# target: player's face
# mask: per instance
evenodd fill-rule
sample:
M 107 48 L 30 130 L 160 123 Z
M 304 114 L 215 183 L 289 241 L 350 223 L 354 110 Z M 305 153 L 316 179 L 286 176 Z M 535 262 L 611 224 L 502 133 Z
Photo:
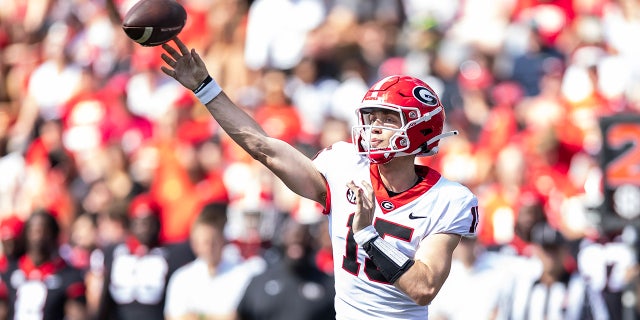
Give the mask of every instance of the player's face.
M 149 246 L 154 245 L 158 241 L 158 237 L 160 228 L 159 218 L 153 215 L 146 215 L 148 216 L 137 217 L 131 220 L 131 231 L 138 241 L 143 244 Z
M 40 216 L 36 216 L 32 218 L 25 230 L 26 239 L 29 250 L 34 250 L 42 252 L 47 252 L 56 247 L 52 244 L 56 243 L 56 241 L 50 226 L 48 222 L 44 217 Z
M 564 268 L 562 262 L 565 261 L 564 257 L 566 252 L 564 248 L 560 245 L 550 245 L 544 246 L 536 245 L 534 253 L 540 261 L 544 272 L 558 276 L 563 272 Z
M 222 252 L 225 242 L 223 233 L 219 230 L 211 226 L 202 224 L 195 224 L 191 231 L 190 244 L 196 256 L 207 262 L 215 265 L 218 264 L 221 259 Z
M 367 110 L 363 110 L 363 114 L 364 124 L 372 126 L 371 133 L 371 139 L 370 144 L 372 148 L 383 148 L 388 147 L 391 136 L 396 132 L 395 130 L 400 129 L 403 125 L 400 113 L 392 110 L 379 108 L 372 108 Z

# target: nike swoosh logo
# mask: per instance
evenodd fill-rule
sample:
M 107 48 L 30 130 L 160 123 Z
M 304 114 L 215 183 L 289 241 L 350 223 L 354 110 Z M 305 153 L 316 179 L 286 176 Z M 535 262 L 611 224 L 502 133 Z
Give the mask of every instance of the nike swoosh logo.
M 415 219 L 428 218 L 428 216 L 414 216 L 412 211 L 409 215 L 410 220 L 411 219 Z

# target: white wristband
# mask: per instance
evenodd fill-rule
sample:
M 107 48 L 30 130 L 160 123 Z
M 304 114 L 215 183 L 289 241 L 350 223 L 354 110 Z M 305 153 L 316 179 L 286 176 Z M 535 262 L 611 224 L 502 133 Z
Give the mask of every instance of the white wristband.
M 357 232 L 353 235 L 356 243 L 362 246 L 363 245 L 372 239 L 378 236 L 380 236 L 379 235 L 373 225 L 370 225 Z
M 212 77 L 208 76 L 203 82 L 200 86 L 193 91 L 197 98 L 201 103 L 205 105 L 212 100 L 222 92 L 222 89 Z

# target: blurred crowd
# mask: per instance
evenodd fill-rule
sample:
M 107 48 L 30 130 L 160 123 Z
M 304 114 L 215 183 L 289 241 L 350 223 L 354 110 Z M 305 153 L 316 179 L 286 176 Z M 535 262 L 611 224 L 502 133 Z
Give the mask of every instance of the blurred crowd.
M 370 85 L 386 75 L 406 74 L 422 78 L 437 91 L 446 109 L 446 126 L 461 133 L 442 142 L 438 155 L 419 159 L 451 179 L 467 185 L 479 197 L 479 237 L 461 242 L 449 281 L 433 307 L 433 318 L 466 319 L 452 299 L 463 299 L 492 318 L 507 314 L 515 320 L 536 307 L 534 300 L 517 299 L 518 282 L 504 279 L 536 278 L 550 269 L 552 284 L 566 274 L 581 276 L 592 319 L 631 319 L 640 313 L 633 293 L 639 272 L 633 230 L 602 230 L 597 210 L 603 199 L 600 154 L 603 141 L 599 121 L 603 116 L 640 114 L 640 0 L 179 0 L 189 14 L 180 38 L 202 55 L 210 72 L 231 98 L 255 118 L 269 135 L 287 141 L 310 156 L 337 141 L 350 141 L 355 108 Z M 321 207 L 297 196 L 229 139 L 190 92 L 161 72 L 160 48 L 138 46 L 122 32 L 121 19 L 136 0 L 0 0 L 0 235 L 3 241 L 1 298 L 12 302 L 0 309 L 0 313 L 18 313 L 14 270 L 22 270 L 26 279 L 45 280 L 44 274 L 63 270 L 62 263 L 81 273 L 62 277 L 69 281 L 66 295 L 86 309 L 63 308 L 68 316 L 130 319 L 162 318 L 166 287 L 175 271 L 196 259 L 220 267 L 220 256 L 232 266 L 246 268 L 246 275 L 270 275 L 234 282 L 242 288 L 225 302 L 230 314 L 239 305 L 243 318 L 288 319 L 259 293 L 273 297 L 282 292 L 288 267 L 305 280 L 302 297 L 312 301 L 330 296 L 333 262 Z M 203 259 L 193 243 L 197 223 L 219 228 L 216 218 L 201 218 L 214 205 L 225 205 L 221 239 L 204 238 L 203 243 L 227 242 L 217 259 Z M 318 305 L 287 299 L 300 313 L 298 319 L 328 316 L 317 312 Z M 122 279 L 112 277 L 118 267 L 130 273 Z M 293 257 L 313 261 L 303 269 Z M 504 286 L 512 289 L 509 299 L 502 299 Z M 575 303 L 558 307 L 568 315 Z M 119 254 L 137 257 L 119 263 Z M 165 267 L 156 273 L 148 271 L 158 264 Z M 135 306 L 134 311 L 108 305 Z M 25 313 L 42 312 L 36 305 Z M 52 265 L 43 271 L 38 261 Z M 524 289 L 532 299 L 537 291 Z M 124 288 L 138 283 L 142 289 Z

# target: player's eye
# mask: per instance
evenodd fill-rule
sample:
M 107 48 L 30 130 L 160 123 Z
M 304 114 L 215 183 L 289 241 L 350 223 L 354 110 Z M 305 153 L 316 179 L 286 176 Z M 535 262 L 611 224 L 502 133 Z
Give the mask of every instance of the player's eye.
M 381 126 L 395 128 L 399 128 L 402 124 L 400 116 L 398 113 L 390 110 L 382 109 L 369 109 L 367 110 L 363 110 L 363 118 L 364 122 L 368 125 Z
M 396 126 L 400 124 L 400 122 L 398 118 L 393 116 L 388 115 L 384 117 L 383 123 L 386 125 L 391 125 Z

